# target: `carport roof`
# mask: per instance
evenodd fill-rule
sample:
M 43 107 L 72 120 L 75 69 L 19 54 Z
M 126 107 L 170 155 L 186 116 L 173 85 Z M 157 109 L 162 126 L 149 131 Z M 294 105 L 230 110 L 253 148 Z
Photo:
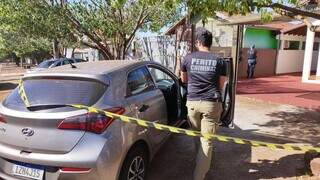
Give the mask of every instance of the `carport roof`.
M 261 14 L 250 14 L 246 15 L 237 15 L 228 17 L 225 19 L 229 22 L 219 24 L 222 25 L 260 25 L 264 24 L 261 20 Z M 273 21 L 277 21 L 286 22 L 292 21 L 292 18 L 287 17 L 279 15 L 280 14 L 272 14 Z
M 304 23 L 295 21 L 296 22 L 287 22 L 275 21 L 277 22 L 272 22 L 260 25 L 253 25 L 253 27 L 261 28 L 266 29 L 277 31 L 279 31 L 283 33 L 285 33 L 289 31 L 306 25 Z

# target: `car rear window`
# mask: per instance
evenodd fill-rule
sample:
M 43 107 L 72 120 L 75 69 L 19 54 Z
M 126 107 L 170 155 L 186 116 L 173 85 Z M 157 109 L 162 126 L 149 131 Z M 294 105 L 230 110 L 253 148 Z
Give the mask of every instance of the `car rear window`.
M 23 83 L 27 97 L 31 106 L 46 105 L 52 105 L 75 104 L 80 104 L 90 106 L 96 103 L 101 97 L 105 91 L 107 87 L 103 84 L 99 82 L 93 80 L 65 79 L 29 79 L 23 81 Z M 21 99 L 17 87 L 6 99 L 4 102 L 4 106 L 9 107 L 7 108 L 25 109 L 23 101 Z

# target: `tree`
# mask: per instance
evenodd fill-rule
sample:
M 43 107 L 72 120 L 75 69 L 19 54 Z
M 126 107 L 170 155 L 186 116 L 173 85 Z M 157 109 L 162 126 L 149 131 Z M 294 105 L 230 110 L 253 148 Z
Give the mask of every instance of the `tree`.
M 81 39 L 82 43 L 88 46 L 99 50 L 105 59 L 124 59 L 125 55 L 133 40 L 137 31 L 140 30 L 146 30 L 157 31 L 164 26 L 177 19 L 181 14 L 176 12 L 179 10 L 179 4 L 176 4 L 168 8 L 168 4 L 162 1 L 140 0 L 113 0 L 109 1 L 101 0 L 78 0 L 71 3 L 64 4 L 60 14 L 66 17 L 72 29 Z
M 70 30 L 67 23 L 62 18 L 58 16 L 59 8 L 55 4 L 50 6 L 45 6 L 42 4 L 35 1 L 23 0 L 2 0 L 0 3 L 0 35 L 4 41 L 3 44 L 7 41 L 6 46 L 2 45 L 7 51 L 11 50 L 21 55 L 25 53 L 31 53 L 30 50 L 33 49 L 34 51 L 41 50 L 47 51 L 53 49 L 47 44 L 55 41 L 60 43 L 61 46 L 71 46 L 77 42 L 77 40 L 74 35 Z M 13 38 L 9 38 L 8 34 L 11 34 Z M 9 46 L 12 44 L 21 44 L 19 45 Z M 52 53 L 57 54 L 57 50 Z M 47 49 L 42 49 L 45 47 Z M 46 44 L 44 47 L 44 43 Z M 59 55 L 62 53 L 58 53 Z
M 98 49 L 105 59 L 124 59 L 125 55 L 133 40 L 137 31 L 146 30 L 157 31 L 180 17 L 183 7 L 187 7 L 191 15 L 198 15 L 204 19 L 214 16 L 217 11 L 226 12 L 230 14 L 244 14 L 252 12 L 260 11 L 264 19 L 271 20 L 270 9 L 274 9 L 276 12 L 299 19 L 305 20 L 307 15 L 308 16 L 320 19 L 320 15 L 312 12 L 317 5 L 317 1 L 308 1 L 288 0 L 283 4 L 283 0 L 273 1 L 275 0 L 165 0 L 163 1 L 153 0 L 74 0 L 70 1 L 64 0 L 2 0 L 0 3 L 0 30 L 24 37 L 24 41 L 35 39 L 40 39 L 43 41 L 54 42 L 55 45 L 60 44 L 59 48 L 64 47 L 76 46 L 81 43 L 92 48 Z
M 46 39 L 42 38 L 38 38 L 36 39 L 31 37 L 23 36 L 15 32 L 0 30 L 0 53 L 4 56 L 13 53 L 19 57 L 29 56 L 29 57 L 34 55 L 32 54 L 42 54 L 39 58 L 43 57 L 44 55 L 46 58 L 51 51 L 51 42 Z M 37 59 L 36 57 L 33 58 Z
M 137 31 L 146 29 L 156 31 L 173 21 L 180 16 L 179 9 L 179 4 L 173 4 L 165 1 L 149 0 L 75 0 L 71 1 L 61 0 L 4 0 L 0 2 L 0 12 L 1 10 L 0 24 L 8 24 L 11 31 L 21 33 L 22 36 L 35 37 L 41 37 L 49 40 L 53 42 L 65 45 L 75 44 L 79 41 L 85 45 L 99 50 L 105 59 L 123 59 L 134 38 Z
M 204 19 L 214 16 L 216 12 L 226 12 L 231 15 L 236 14 L 240 14 L 244 15 L 251 12 L 261 12 L 262 18 L 264 21 L 268 21 L 272 20 L 271 11 L 272 10 L 282 15 L 288 16 L 296 19 L 301 20 L 307 21 L 307 17 L 311 17 L 316 19 L 320 19 L 320 14 L 314 12 L 319 6 L 319 0 L 180 0 L 180 3 L 184 3 L 189 9 L 190 15 L 198 15 Z

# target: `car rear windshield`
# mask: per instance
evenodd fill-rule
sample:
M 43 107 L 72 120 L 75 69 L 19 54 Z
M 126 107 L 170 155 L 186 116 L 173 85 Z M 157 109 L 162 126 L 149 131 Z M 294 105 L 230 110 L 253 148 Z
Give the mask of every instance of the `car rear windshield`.
M 53 64 L 55 61 L 44 61 L 38 65 L 38 68 L 49 68 L 49 66 Z
M 31 79 L 23 81 L 24 88 L 29 102 L 30 106 L 51 105 L 76 104 L 80 104 L 90 106 L 96 103 L 101 97 L 105 91 L 107 87 L 103 84 L 99 82 L 94 80 L 80 79 Z M 3 105 L 9 108 L 18 109 L 25 109 L 25 106 L 18 92 L 17 87 L 6 99 Z

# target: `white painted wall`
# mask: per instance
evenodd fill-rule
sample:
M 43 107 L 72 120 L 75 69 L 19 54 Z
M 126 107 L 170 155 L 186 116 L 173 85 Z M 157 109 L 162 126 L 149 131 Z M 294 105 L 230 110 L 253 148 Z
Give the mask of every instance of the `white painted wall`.
M 303 62 L 305 50 L 278 50 L 277 64 L 276 67 L 276 74 L 280 74 L 296 72 L 302 72 L 303 68 Z M 313 51 L 312 61 L 311 70 L 314 71 L 316 70 L 317 66 L 318 51 Z
M 218 25 L 224 22 L 217 20 L 213 18 L 208 18 L 207 22 L 204 27 L 213 33 L 213 42 L 212 46 L 215 47 L 232 47 L 233 33 L 233 27 L 231 26 L 226 26 Z M 199 27 L 203 27 L 202 20 L 198 20 L 196 24 L 196 28 Z
M 152 36 L 148 37 L 144 37 L 139 39 L 136 39 L 137 51 L 141 53 L 141 57 L 136 57 L 143 60 L 149 60 L 157 62 L 161 64 L 169 69 L 173 72 L 174 72 L 175 62 L 176 64 L 175 57 L 175 39 L 169 36 Z
M 84 48 L 82 49 L 76 49 L 74 52 L 74 58 L 78 58 L 80 59 L 87 60 L 88 57 L 88 61 L 99 61 L 99 51 L 97 49 L 89 48 Z M 72 50 L 74 49 L 69 48 L 67 49 L 67 53 L 66 57 L 69 58 L 71 58 L 72 54 Z

